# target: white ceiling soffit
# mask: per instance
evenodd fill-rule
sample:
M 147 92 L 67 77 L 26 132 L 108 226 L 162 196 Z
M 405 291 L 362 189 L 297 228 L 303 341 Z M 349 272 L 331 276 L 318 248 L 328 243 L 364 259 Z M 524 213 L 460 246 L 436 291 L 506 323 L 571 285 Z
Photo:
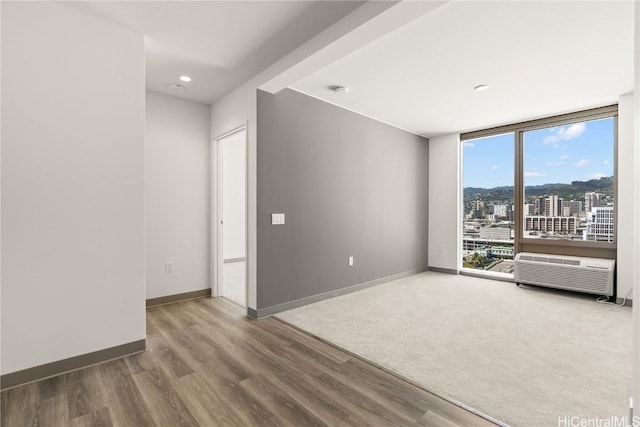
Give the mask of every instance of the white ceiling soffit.
M 121 25 L 145 36 L 146 66 L 146 83 L 148 89 L 207 104 L 211 104 L 289 52 L 361 5 L 360 1 L 92 1 L 88 2 L 64 2 L 69 6 Z M 170 83 L 179 83 L 187 87 L 184 92 L 176 92 L 166 87 Z M 178 80 L 180 75 L 189 75 L 192 79 L 191 83 L 183 83 Z
M 367 3 L 360 7 L 346 18 L 314 37 L 308 44 L 314 44 L 318 49 L 310 55 L 305 44 L 292 53 L 299 51 L 305 51 L 302 60 L 260 86 L 262 90 L 275 93 L 296 82 L 313 72 L 326 66 L 401 27 L 447 2 L 433 0 L 388 2 L 379 0 Z M 333 41 L 321 47 L 328 39 Z M 360 22 L 354 27 L 354 22 Z
M 376 41 L 293 84 L 291 88 L 373 118 L 428 137 L 479 129 L 593 107 L 616 103 L 619 96 L 633 91 L 633 1 L 588 2 L 456 1 L 446 4 Z M 348 94 L 337 95 L 328 89 L 332 85 L 348 86 Z M 490 85 L 488 90 L 479 93 L 472 88 L 481 84 Z

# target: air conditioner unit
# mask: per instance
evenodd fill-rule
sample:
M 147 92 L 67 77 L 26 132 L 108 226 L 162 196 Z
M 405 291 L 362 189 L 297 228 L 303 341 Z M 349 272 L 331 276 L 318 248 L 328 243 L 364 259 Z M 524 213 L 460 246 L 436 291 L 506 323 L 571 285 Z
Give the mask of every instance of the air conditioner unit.
M 614 274 L 615 260 L 594 258 L 540 254 L 523 252 L 517 254 L 515 258 L 514 281 L 519 284 L 528 284 L 555 288 L 609 296 L 613 295 Z

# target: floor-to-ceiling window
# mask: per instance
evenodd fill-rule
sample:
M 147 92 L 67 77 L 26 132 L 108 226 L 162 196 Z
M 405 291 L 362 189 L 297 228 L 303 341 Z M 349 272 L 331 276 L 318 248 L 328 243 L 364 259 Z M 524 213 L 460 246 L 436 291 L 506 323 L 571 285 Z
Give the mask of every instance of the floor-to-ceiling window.
M 466 140 L 463 143 L 463 203 L 462 264 L 463 268 L 511 274 L 513 270 L 514 234 L 514 150 L 515 133 L 511 132 Z
M 600 119 L 581 121 L 560 126 L 550 126 L 523 132 L 523 213 L 522 234 L 523 238 L 579 241 L 614 242 L 615 205 L 614 180 L 615 121 L 613 116 Z
M 617 105 L 511 125 L 462 135 L 463 229 L 461 245 L 462 251 L 461 268 L 500 274 L 513 273 L 513 258 L 515 253 L 524 251 L 572 255 L 583 255 L 614 258 L 616 249 L 616 189 L 615 166 L 617 130 Z

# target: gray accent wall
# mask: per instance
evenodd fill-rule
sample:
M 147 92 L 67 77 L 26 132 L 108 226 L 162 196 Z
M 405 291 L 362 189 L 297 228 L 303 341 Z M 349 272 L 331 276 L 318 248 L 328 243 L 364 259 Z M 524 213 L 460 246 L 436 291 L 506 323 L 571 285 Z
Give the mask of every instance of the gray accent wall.
M 412 134 L 286 88 L 275 95 L 258 90 L 257 134 L 257 309 L 263 309 L 407 272 L 426 270 L 428 262 L 428 139 Z M 271 225 L 271 213 L 285 213 L 285 225 Z M 348 266 L 348 256 L 354 256 L 354 266 Z

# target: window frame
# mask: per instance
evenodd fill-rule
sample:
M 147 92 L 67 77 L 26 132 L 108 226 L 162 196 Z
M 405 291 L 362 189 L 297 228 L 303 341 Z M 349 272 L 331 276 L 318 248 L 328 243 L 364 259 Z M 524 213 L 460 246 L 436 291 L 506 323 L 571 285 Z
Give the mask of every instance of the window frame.
M 460 134 L 460 143 L 474 139 L 504 134 L 510 132 L 514 133 L 514 225 L 516 232 L 514 236 L 514 255 L 520 252 L 531 252 L 563 255 L 586 256 L 615 259 L 617 252 L 618 226 L 618 171 L 617 167 L 618 137 L 618 104 L 607 106 L 523 122 Z M 529 131 L 542 129 L 555 126 L 562 126 L 586 121 L 613 118 L 614 122 L 614 177 L 613 181 L 614 203 L 614 235 L 613 242 L 577 241 L 557 239 L 543 239 L 527 238 L 523 236 L 524 214 L 523 210 L 524 202 L 524 133 Z

